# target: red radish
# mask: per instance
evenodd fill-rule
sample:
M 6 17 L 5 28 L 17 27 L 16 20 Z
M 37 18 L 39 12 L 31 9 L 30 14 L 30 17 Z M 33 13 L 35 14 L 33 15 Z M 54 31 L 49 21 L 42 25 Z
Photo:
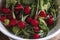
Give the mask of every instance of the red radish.
M 10 9 L 8 8 L 3 8 L 3 12 L 7 14 L 11 13 L 10 12 Z
M 39 34 L 35 34 L 34 33 L 33 38 L 36 39 L 40 38 L 40 35 Z
M 29 23 L 31 23 L 32 18 L 31 17 L 27 17 L 26 21 Z
M 53 16 L 51 15 L 48 16 L 51 18 L 53 18 Z
M 34 32 L 39 32 L 39 30 L 40 30 L 38 26 L 37 26 L 35 27 L 34 28 Z
M 1 16 L 0 20 L 3 22 L 5 21 L 6 17 L 5 16 Z
M 49 25 L 53 25 L 54 21 L 53 18 L 49 18 L 47 21 L 48 26 Z
M 40 17 L 42 17 L 46 18 L 47 16 L 46 12 L 45 11 L 41 11 L 39 14 Z
M 2 12 L 3 7 L 2 9 L 0 6 L 0 12 Z
M 32 19 L 34 20 L 31 20 L 31 25 L 36 26 L 38 25 L 38 21 L 36 19 Z
M 31 8 L 27 6 L 24 8 L 24 12 L 27 16 L 27 14 L 30 14 Z
M 23 8 L 24 7 L 20 4 L 17 4 L 15 8 L 16 11 L 22 10 Z
M 11 20 L 12 19 L 13 19 L 12 15 L 7 15 L 7 18 Z
M 18 21 L 18 26 L 22 29 L 24 29 L 26 25 L 26 23 L 21 21 L 19 23 Z
M 17 20 L 15 19 L 13 19 L 10 21 L 10 25 L 13 26 L 17 24 Z

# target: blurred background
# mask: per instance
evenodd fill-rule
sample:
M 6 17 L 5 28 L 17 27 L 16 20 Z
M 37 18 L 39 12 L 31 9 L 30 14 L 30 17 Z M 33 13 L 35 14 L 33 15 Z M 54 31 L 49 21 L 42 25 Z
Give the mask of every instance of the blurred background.
M 0 31 L 0 40 L 9 40 L 9 38 L 2 33 Z

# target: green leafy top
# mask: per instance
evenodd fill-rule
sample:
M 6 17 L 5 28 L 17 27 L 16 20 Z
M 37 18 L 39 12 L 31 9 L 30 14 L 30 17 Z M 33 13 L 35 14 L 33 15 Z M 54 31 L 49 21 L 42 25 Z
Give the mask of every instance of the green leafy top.
M 45 36 L 49 31 L 49 29 L 45 21 L 41 18 L 37 19 L 39 20 L 39 25 L 41 28 L 45 33 Z

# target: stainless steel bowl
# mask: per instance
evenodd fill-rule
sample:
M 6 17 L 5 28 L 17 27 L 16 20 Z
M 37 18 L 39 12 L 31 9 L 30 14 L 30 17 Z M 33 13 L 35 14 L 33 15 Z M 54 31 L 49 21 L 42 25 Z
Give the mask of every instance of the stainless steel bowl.
M 58 9 L 59 15 L 58 16 L 58 20 L 57 24 L 48 34 L 45 38 L 41 38 L 37 40 L 46 40 L 51 38 L 57 35 L 60 31 L 60 17 L 59 19 L 60 15 L 60 0 L 55 0 L 58 5 L 59 5 Z M 6 30 L 6 29 L 2 24 L 0 20 L 0 31 L 4 34 L 13 39 L 20 40 L 26 40 L 24 39 L 23 39 L 17 36 L 12 34 Z M 4 0 L 0 0 L 0 6 L 4 6 L 4 2 L 5 4 Z

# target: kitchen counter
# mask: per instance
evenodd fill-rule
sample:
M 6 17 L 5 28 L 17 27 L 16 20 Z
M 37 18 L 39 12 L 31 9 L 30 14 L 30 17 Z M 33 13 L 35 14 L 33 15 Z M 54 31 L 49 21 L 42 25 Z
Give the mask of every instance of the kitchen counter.
M 9 40 L 7 36 L 6 36 L 0 32 L 0 40 Z

